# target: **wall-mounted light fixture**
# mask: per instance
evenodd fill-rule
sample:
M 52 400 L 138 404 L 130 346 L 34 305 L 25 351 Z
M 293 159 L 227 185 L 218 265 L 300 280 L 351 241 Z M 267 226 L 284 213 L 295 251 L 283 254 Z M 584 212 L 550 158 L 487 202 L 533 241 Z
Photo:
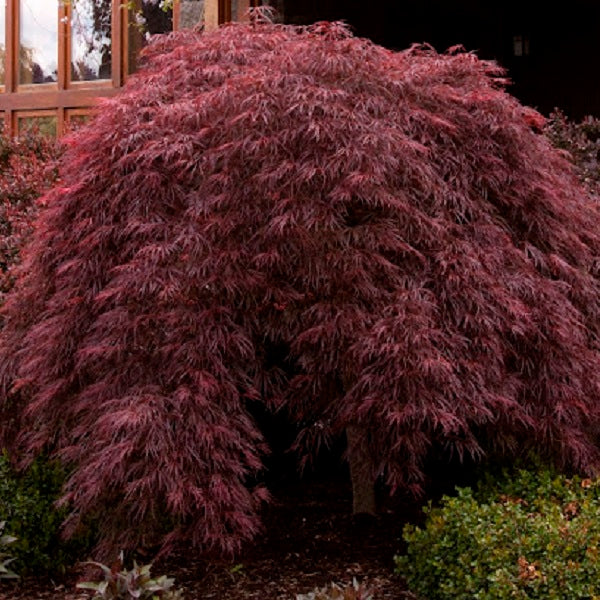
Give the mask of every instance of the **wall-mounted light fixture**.
M 513 36 L 513 56 L 518 57 L 528 56 L 530 48 L 529 37 L 525 35 L 520 34 Z

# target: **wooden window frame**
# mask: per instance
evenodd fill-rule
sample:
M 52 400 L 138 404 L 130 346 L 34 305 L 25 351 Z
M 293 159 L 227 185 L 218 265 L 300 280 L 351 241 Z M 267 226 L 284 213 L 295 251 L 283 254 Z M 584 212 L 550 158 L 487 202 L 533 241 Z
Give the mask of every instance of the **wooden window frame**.
M 93 116 L 94 110 L 93 108 L 68 108 L 64 110 L 63 132 L 67 133 L 72 131 L 71 124 L 71 119 L 74 117 L 86 117 L 90 118 Z
M 219 23 L 223 23 L 230 22 L 232 17 L 231 8 L 231 0 L 219 0 Z
M 111 62 L 112 79 L 70 82 L 71 63 L 71 37 L 69 24 L 72 8 L 57 0 L 58 38 L 58 70 L 56 82 L 45 84 L 19 84 L 19 8 L 21 0 L 6 0 L 5 12 L 5 77 L 4 86 L 0 86 L 0 111 L 3 115 L 5 130 L 13 135 L 17 135 L 17 118 L 25 114 L 32 116 L 47 116 L 51 110 L 57 117 L 57 136 L 63 135 L 67 128 L 69 111 L 81 111 L 81 115 L 91 113 L 98 98 L 115 96 L 124 83 L 128 74 L 128 44 L 129 12 L 122 6 L 125 0 L 112 0 Z M 205 15 L 210 11 L 215 17 L 215 23 L 206 23 L 207 29 L 232 20 L 231 0 L 205 0 Z M 175 0 L 173 10 L 173 29 L 178 30 L 180 21 L 180 0 Z M 241 0 L 251 7 L 261 5 L 261 0 Z
M 232 19 L 231 0 L 218 0 L 218 4 L 219 24 L 230 22 Z M 261 4 L 260 0 L 244 0 L 248 8 L 252 7 L 256 7 Z
M 12 119 L 11 128 L 17 135 L 19 132 L 18 120 L 22 118 L 36 118 L 52 117 L 56 119 L 56 131 L 58 135 L 59 128 L 63 125 L 62 119 L 61 121 L 62 114 L 51 108 L 50 109 L 38 110 L 12 111 L 11 117 Z
M 69 23 L 72 8 L 57 1 L 58 39 L 58 71 L 57 82 L 45 84 L 18 84 L 19 66 L 18 62 L 19 50 L 19 0 L 6 0 L 5 26 L 6 30 L 5 47 L 5 84 L 0 96 L 0 111 L 4 112 L 7 130 L 13 135 L 17 134 L 17 115 L 39 111 L 53 111 L 57 119 L 57 136 L 62 135 L 65 131 L 65 111 L 73 109 L 91 109 L 99 97 L 113 96 L 124 83 L 123 32 L 128 27 L 126 11 L 121 8 L 122 0 L 112 0 L 111 49 L 111 79 L 90 81 L 70 82 L 71 56 L 71 37 Z

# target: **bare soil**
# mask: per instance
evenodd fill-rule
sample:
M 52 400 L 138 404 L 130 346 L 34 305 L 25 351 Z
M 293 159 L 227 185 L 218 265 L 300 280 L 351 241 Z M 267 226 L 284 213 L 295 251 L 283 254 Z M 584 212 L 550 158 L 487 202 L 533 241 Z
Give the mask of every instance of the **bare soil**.
M 350 514 L 351 503 L 349 490 L 343 482 L 325 481 L 309 483 L 296 481 L 287 484 L 274 491 L 275 502 L 264 513 L 265 533 L 232 561 L 206 559 L 187 552 L 156 563 L 153 568 L 153 574 L 166 574 L 176 578 L 176 584 L 184 589 L 186 600 L 295 600 L 296 596 L 332 582 L 351 583 L 353 578 L 366 583 L 372 588 L 375 600 L 411 598 L 401 577 L 394 574 L 393 556 L 402 550 L 401 533 L 404 521 L 418 519 L 418 512 L 411 506 L 384 507 L 378 518 L 353 518 Z M 82 568 L 78 567 L 61 582 L 44 579 L 25 579 L 17 584 L 7 583 L 0 584 L 0 600 L 83 600 L 90 597 L 74 587 L 82 575 Z

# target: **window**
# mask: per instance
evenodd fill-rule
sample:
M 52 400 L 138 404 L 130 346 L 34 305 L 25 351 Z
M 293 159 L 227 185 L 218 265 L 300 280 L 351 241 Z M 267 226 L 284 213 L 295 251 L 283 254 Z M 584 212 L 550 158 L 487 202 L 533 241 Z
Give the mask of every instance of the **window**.
M 5 113 L 5 122 L 12 134 L 34 126 L 49 135 L 62 134 L 66 129 L 68 111 L 74 109 L 90 111 L 97 97 L 112 95 L 123 82 L 120 52 L 121 31 L 127 24 L 127 17 L 120 8 L 121 0 L 0 0 L 0 85 L 0 112 Z
M 146 43 L 147 36 L 160 33 L 164 33 L 172 30 L 174 23 L 173 9 L 163 10 L 158 2 L 142 2 L 142 0 L 135 0 L 133 3 L 134 10 L 129 12 L 129 24 L 126 37 L 127 43 L 127 70 L 129 74 L 135 71 L 139 53 Z
M 174 29 L 195 27 L 203 21 L 207 29 L 229 20 L 243 20 L 248 8 L 263 3 L 259 0 L 174 0 L 173 9 L 163 10 L 161 3 L 138 0 L 0 0 L 0 124 L 14 134 L 34 126 L 49 135 L 60 135 L 78 126 L 89 116 L 98 97 L 114 95 L 123 84 L 127 75 L 135 70 L 136 61 L 148 34 L 161 33 Z
M 90 120 L 91 116 L 90 111 L 86 109 L 67 109 L 65 115 L 65 129 L 67 132 L 75 130 L 84 125 Z
M 189 29 L 193 28 L 203 21 L 204 17 L 204 4 L 203 0 L 181 0 L 179 10 L 179 25 L 181 29 Z
M 71 26 L 71 34 L 69 40 L 70 72 L 71 82 L 105 80 L 112 80 L 112 8 L 110 0 L 71 0 L 67 16 Z
M 22 0 L 19 4 L 18 25 L 18 60 L 19 66 L 18 81 L 20 85 L 54 83 L 58 82 L 58 0 Z
M 5 27 L 6 11 L 5 0 L 1 0 L 0 3 L 0 89 L 2 92 L 4 88 L 5 70 L 6 53 L 5 40 L 6 36 Z
M 27 131 L 35 130 L 39 132 L 40 134 L 48 136 L 55 136 L 57 133 L 57 117 L 54 111 L 28 111 L 26 112 L 20 112 L 16 114 L 17 124 L 17 133 L 23 133 Z
M 261 2 L 257 0 L 219 0 L 219 22 L 221 23 L 233 21 L 243 21 L 246 17 L 247 12 L 250 7 L 261 5 Z

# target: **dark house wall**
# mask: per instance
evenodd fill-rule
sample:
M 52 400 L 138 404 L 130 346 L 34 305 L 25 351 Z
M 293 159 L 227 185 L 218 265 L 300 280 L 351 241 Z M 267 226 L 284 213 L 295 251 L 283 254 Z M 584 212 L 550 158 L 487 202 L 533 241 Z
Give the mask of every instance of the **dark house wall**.
M 469 50 L 475 50 L 480 57 L 497 59 L 508 71 L 513 84 L 509 90 L 527 104 L 534 106 L 546 114 L 557 106 L 576 119 L 590 113 L 600 116 L 600 0 L 572 0 L 561 4 L 560 10 L 550 8 L 550 3 L 537 0 L 278 0 L 283 7 L 284 20 L 289 23 L 309 23 L 318 20 L 347 19 L 357 34 L 391 48 L 402 49 L 415 42 L 429 42 L 440 52 L 457 43 Z M 520 43 L 524 56 L 515 56 L 515 42 Z

